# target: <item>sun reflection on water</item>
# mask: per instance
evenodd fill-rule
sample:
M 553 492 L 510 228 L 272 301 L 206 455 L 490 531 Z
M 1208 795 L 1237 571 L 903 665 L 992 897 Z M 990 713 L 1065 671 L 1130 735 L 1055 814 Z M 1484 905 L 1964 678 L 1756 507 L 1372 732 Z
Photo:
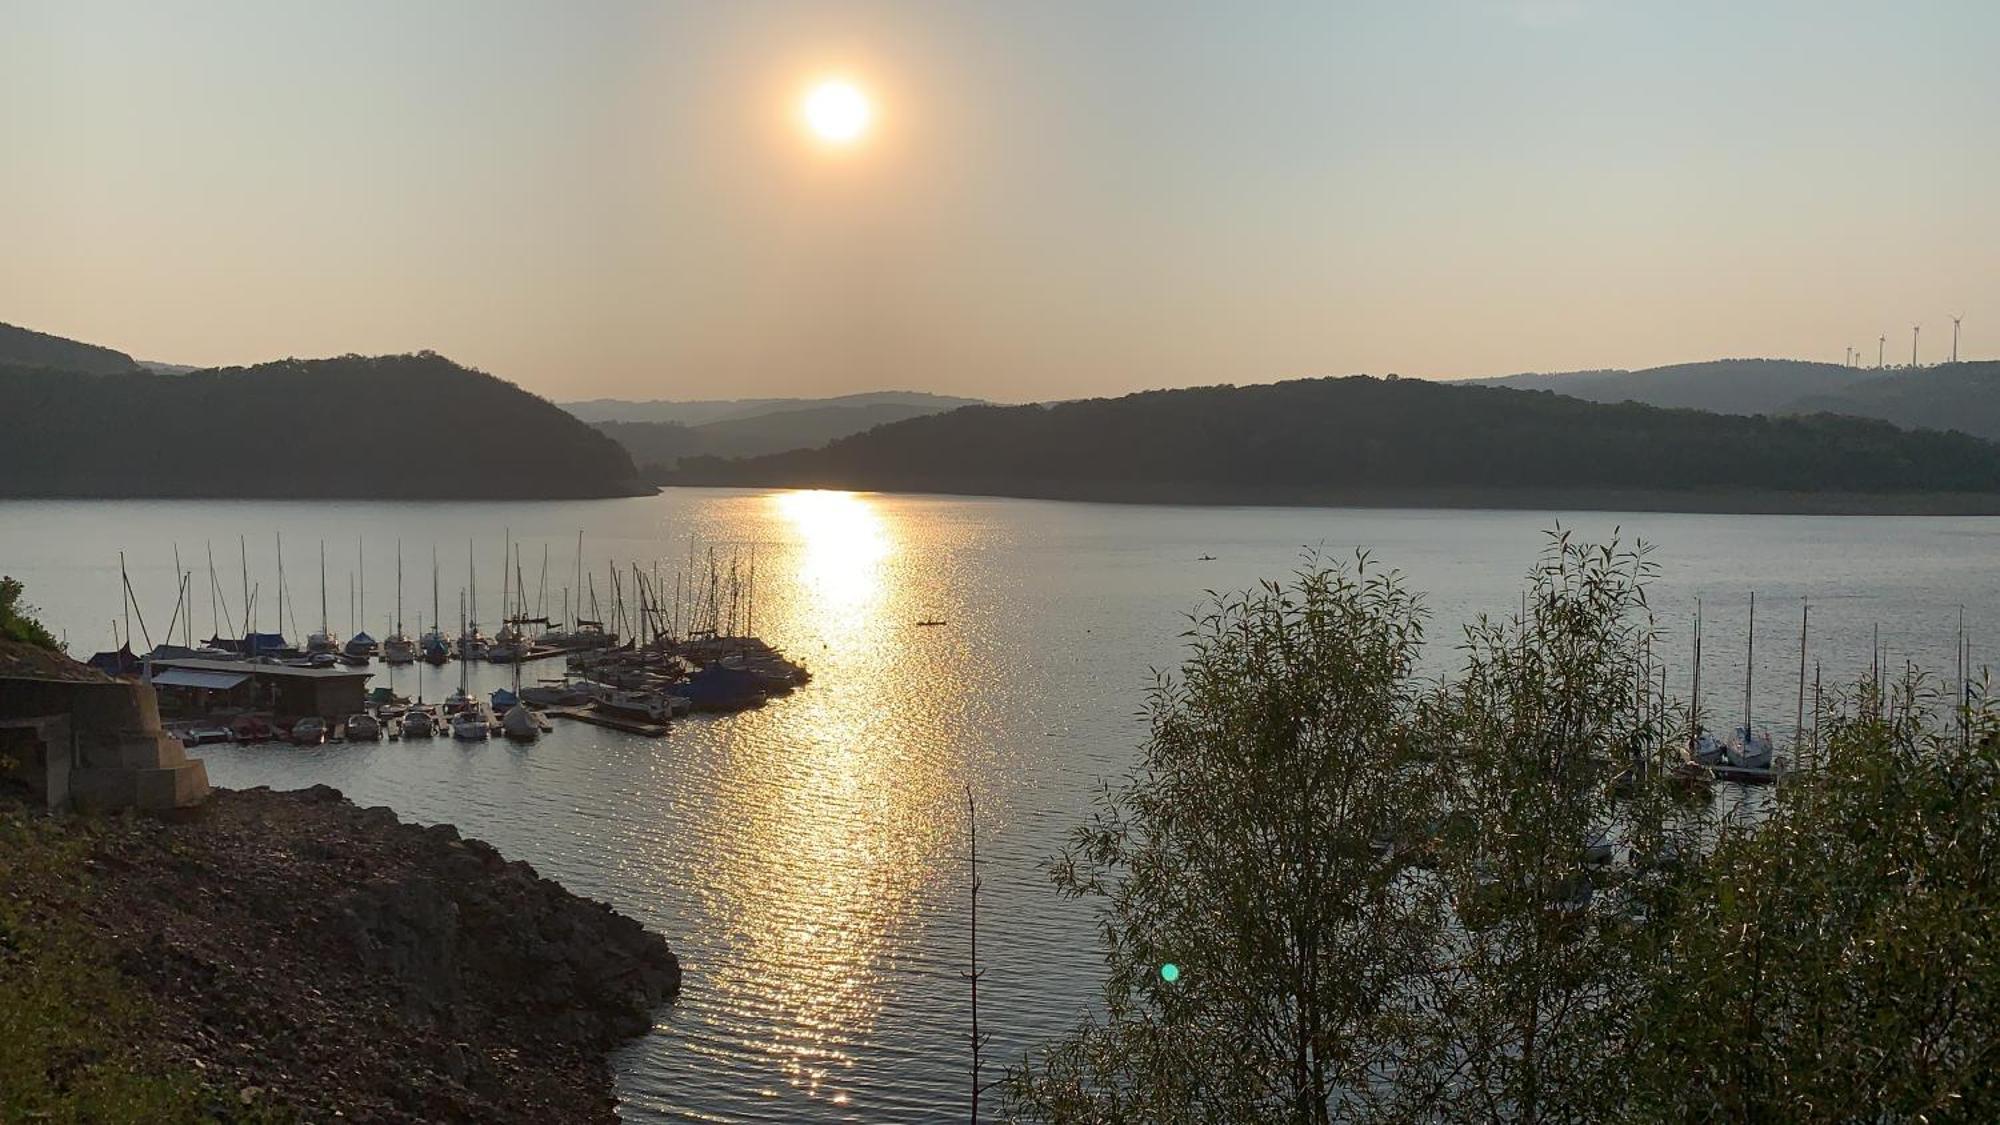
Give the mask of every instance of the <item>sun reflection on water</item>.
M 923 700 L 912 699 L 908 651 L 891 637 L 913 573 L 899 567 L 895 521 L 872 498 L 844 492 L 809 491 L 774 494 L 767 501 L 787 539 L 772 561 L 771 632 L 806 648 L 816 679 L 805 690 L 741 721 L 724 767 L 731 776 L 720 797 L 738 831 L 716 858 L 714 896 L 730 905 L 738 970 L 752 975 L 772 1033 L 759 1047 L 775 1061 L 791 1084 L 838 1105 L 849 1104 L 850 1045 L 869 1040 L 911 919 L 930 879 L 944 775 L 937 763 L 940 740 Z

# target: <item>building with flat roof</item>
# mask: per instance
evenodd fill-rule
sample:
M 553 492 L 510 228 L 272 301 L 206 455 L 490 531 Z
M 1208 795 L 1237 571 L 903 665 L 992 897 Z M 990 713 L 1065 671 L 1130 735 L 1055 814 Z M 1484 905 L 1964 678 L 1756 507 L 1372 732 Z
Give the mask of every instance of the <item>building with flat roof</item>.
M 150 661 L 150 682 L 163 696 L 208 708 L 230 706 L 271 711 L 280 718 L 318 716 L 332 720 L 359 712 L 365 708 L 366 682 L 373 673 L 345 668 L 310 668 L 280 664 L 188 658 L 172 658 Z

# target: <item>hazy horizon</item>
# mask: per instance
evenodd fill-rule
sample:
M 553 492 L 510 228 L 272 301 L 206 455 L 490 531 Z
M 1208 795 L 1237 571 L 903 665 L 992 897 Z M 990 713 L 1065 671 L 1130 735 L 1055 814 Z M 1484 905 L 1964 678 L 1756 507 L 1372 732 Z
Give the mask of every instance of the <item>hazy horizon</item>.
M 1183 5 L 606 4 L 583 11 L 523 3 L 202 4 L 0 2 L 0 142 L 16 163 L 0 186 L 0 321 L 117 348 L 142 359 L 210 366 L 301 356 L 434 350 L 556 400 L 811 397 L 900 388 L 1016 402 L 1357 372 L 1460 378 L 1769 355 L 1839 362 L 1849 346 L 1907 361 L 1911 323 L 1922 321 L 1925 361 L 1945 358 L 1952 314 L 1967 314 L 1962 354 L 1977 357 L 2000 310 L 2000 212 L 1981 206 L 2000 153 L 1977 126 L 2000 108 L 2000 77 L 1981 55 L 2000 27 L 2000 8 L 1970 4 L 1607 5 L 1563 0 L 1240 11 Z M 839 152 L 801 135 L 795 105 L 810 82 L 837 73 L 868 94 L 874 128 Z

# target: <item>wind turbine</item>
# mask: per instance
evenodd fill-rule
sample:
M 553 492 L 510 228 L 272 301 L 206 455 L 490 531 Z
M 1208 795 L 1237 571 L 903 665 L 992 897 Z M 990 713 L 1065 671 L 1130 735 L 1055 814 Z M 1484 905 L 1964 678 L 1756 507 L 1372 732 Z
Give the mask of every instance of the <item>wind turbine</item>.
M 1951 355 L 1951 363 L 1956 364 L 1959 360 L 1958 349 L 1960 326 L 1963 314 L 1951 316 L 1953 331 Z

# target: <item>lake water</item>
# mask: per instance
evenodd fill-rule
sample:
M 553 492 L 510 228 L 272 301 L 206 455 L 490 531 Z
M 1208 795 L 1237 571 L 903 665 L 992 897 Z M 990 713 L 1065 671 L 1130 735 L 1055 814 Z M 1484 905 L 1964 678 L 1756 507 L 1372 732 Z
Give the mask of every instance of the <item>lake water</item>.
M 431 618 L 431 549 L 440 552 L 443 613 L 453 620 L 471 540 L 486 628 L 492 630 L 504 533 L 522 542 L 528 588 L 538 592 L 545 545 L 552 615 L 572 579 L 577 532 L 601 603 L 608 600 L 607 563 L 684 570 L 691 541 L 756 564 L 755 629 L 815 670 L 812 685 L 755 713 L 682 721 L 659 741 L 563 722 L 532 747 L 435 741 L 348 746 L 204 748 L 211 780 L 224 786 L 327 784 L 421 822 L 451 822 L 584 894 L 606 900 L 669 938 L 687 968 L 684 998 L 614 1061 L 627 1120 L 914 1121 L 963 1116 L 968 1082 L 966 784 L 976 793 L 982 874 L 980 1023 L 990 1070 L 1073 1022 L 1093 998 L 1099 965 L 1089 913 L 1055 896 L 1038 864 L 1084 816 L 1098 778 L 1124 770 L 1143 731 L 1136 715 L 1152 669 L 1176 663 L 1183 618 L 1208 589 L 1238 588 L 1289 571 L 1307 545 L 1341 555 L 1363 546 L 1429 594 L 1435 666 L 1447 664 L 1458 624 L 1479 611 L 1509 613 L 1554 513 L 1147 507 L 918 496 L 680 490 L 640 499 L 556 503 L 0 502 L 0 562 L 80 656 L 108 646 L 120 608 L 120 549 L 154 639 L 161 639 L 176 600 L 172 547 L 194 573 L 196 637 L 211 629 L 207 543 L 230 611 L 242 611 L 238 535 L 245 536 L 262 629 L 274 628 L 274 535 L 283 534 L 291 638 L 319 626 L 319 542 L 326 541 L 328 614 L 337 633 L 350 633 L 348 582 L 362 540 L 367 598 L 361 625 L 380 638 L 394 613 L 396 541 L 402 540 L 405 624 Z M 1583 514 L 1559 517 L 1584 536 L 1643 535 L 1663 571 L 1654 595 L 1676 692 L 1686 689 L 1688 617 L 1699 594 L 1708 626 L 1704 680 L 1727 715 L 1741 697 L 1746 599 L 1758 593 L 1757 711 L 1785 743 L 1797 692 L 1799 599 L 1812 598 L 1812 652 L 1833 681 L 1866 671 L 1875 626 L 1895 668 L 1910 659 L 1948 675 L 1961 605 L 1982 663 L 2000 632 L 2000 519 Z M 374 682 L 436 700 L 456 686 L 459 668 L 378 670 Z M 472 667 L 478 689 L 505 685 L 505 669 Z M 527 666 L 529 677 L 561 674 L 554 661 Z

